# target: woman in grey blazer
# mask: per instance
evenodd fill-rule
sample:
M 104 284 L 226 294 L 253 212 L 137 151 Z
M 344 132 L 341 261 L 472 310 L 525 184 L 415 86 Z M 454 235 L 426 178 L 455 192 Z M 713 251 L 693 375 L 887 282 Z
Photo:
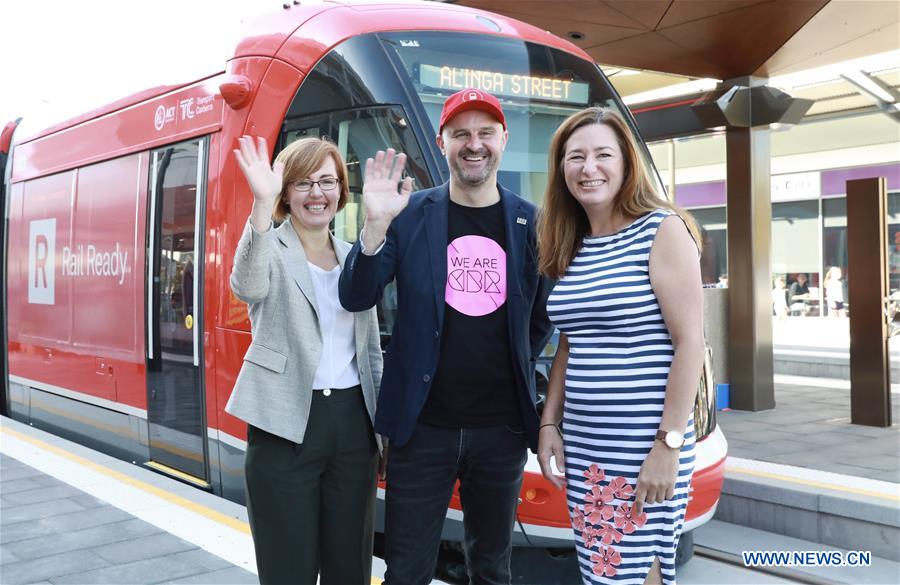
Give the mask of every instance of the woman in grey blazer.
M 371 429 L 382 368 L 376 309 L 358 313 L 345 312 L 338 300 L 338 278 L 350 245 L 333 237 L 328 225 L 348 199 L 346 169 L 336 146 L 319 138 L 301 138 L 285 148 L 270 168 L 266 141 L 243 136 L 235 156 L 253 191 L 253 207 L 236 252 L 231 279 L 233 293 L 248 304 L 253 339 L 225 410 L 249 423 L 245 468 L 248 510 L 261 583 L 316 583 L 318 574 L 321 584 L 369 584 L 371 577 L 374 508 L 379 442 Z M 272 219 L 284 222 L 274 229 Z

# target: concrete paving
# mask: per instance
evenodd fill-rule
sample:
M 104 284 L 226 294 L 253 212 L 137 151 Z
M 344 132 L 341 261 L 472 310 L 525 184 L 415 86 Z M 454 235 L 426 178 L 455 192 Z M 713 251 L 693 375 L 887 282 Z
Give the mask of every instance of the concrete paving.
M 705 549 L 718 551 L 742 563 L 742 553 L 753 551 L 806 551 L 839 552 L 844 560 L 848 558 L 848 550 L 839 547 L 827 546 L 814 542 L 771 533 L 715 520 L 694 531 L 694 541 L 697 548 L 697 555 L 703 554 Z M 825 564 L 819 565 L 769 567 L 782 573 L 782 577 L 787 579 L 794 578 L 802 582 L 837 583 L 858 585 L 893 584 L 900 582 L 900 563 L 872 555 L 869 566 L 829 565 Z M 759 573 L 752 573 L 756 583 L 769 582 L 776 577 Z M 732 583 L 730 574 L 718 583 Z M 682 581 L 682 573 L 678 573 L 679 581 Z
M 257 576 L 194 545 L 13 458 L 0 453 L 0 581 L 5 584 L 38 583 L 258 583 Z
M 895 562 L 900 560 L 900 431 L 900 423 L 884 428 L 850 424 L 850 385 L 848 380 L 775 375 L 775 409 L 756 412 L 730 410 L 717 412 L 718 422 L 729 443 L 729 463 L 716 519 L 769 534 L 795 538 L 811 543 L 805 550 L 820 550 L 824 547 L 871 551 L 876 556 Z M 900 398 L 895 389 L 891 396 L 893 421 L 900 421 Z
M 784 464 L 866 478 L 900 483 L 900 395 L 893 394 L 892 418 L 895 423 L 887 429 L 850 424 L 850 398 L 849 383 L 846 388 L 829 387 L 809 377 L 801 383 L 775 383 L 776 409 L 756 412 L 731 410 L 718 412 L 718 421 L 729 442 L 729 456 Z

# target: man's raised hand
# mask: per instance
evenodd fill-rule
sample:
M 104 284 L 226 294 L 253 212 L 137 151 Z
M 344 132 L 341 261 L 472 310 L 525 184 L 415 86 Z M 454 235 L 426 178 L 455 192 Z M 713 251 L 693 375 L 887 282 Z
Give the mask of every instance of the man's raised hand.
M 390 148 L 385 151 L 378 151 L 374 158 L 367 159 L 364 176 L 363 199 L 367 229 L 385 233 L 392 220 L 407 206 L 412 189 L 412 177 L 407 177 L 401 180 L 407 157 L 404 153 L 397 154 Z

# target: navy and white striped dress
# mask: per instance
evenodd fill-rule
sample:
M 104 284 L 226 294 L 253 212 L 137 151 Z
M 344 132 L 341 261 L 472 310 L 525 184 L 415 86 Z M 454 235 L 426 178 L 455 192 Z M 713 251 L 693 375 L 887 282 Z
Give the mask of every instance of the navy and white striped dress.
M 662 504 L 646 504 L 641 518 L 633 516 L 631 508 L 639 469 L 654 443 L 663 410 L 667 378 L 673 356 L 673 346 L 649 279 L 649 253 L 659 225 L 672 212 L 660 209 L 642 216 L 617 234 L 587 238 L 548 299 L 548 311 L 552 322 L 569 340 L 563 425 L 568 501 L 583 582 L 589 583 L 643 584 L 654 558 L 659 557 L 664 584 L 675 584 L 675 551 L 683 524 L 694 463 L 694 420 L 690 420 L 681 452 L 674 498 Z

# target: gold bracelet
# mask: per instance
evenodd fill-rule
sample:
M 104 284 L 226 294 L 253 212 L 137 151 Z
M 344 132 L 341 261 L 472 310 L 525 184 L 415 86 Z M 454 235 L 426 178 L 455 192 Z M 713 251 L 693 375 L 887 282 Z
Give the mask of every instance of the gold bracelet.
M 539 426 L 539 431 L 545 427 L 548 427 L 550 426 L 555 427 L 560 436 L 562 436 L 561 430 L 558 423 L 544 423 Z

